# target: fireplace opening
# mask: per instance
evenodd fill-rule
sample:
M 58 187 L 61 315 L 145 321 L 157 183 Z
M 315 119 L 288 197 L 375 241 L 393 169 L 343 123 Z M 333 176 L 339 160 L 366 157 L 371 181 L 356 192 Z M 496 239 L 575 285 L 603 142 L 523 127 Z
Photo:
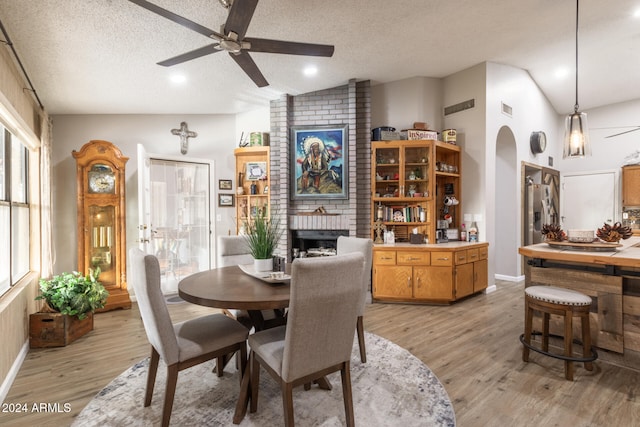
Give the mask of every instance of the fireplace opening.
M 328 256 L 336 254 L 337 240 L 339 236 L 349 236 L 349 230 L 291 230 L 292 236 L 292 258 L 307 256 Z

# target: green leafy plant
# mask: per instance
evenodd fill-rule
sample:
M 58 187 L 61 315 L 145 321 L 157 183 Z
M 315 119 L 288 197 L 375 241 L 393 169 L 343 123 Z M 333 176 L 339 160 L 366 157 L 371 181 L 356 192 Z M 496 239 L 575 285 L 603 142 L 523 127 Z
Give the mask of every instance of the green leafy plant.
M 279 217 L 276 213 L 271 216 L 267 215 L 267 209 L 263 208 L 258 210 L 257 214 L 252 219 L 252 221 L 245 223 L 246 233 L 245 237 L 247 240 L 250 251 L 254 259 L 267 259 L 271 258 L 279 240 L 283 232 L 280 227 L 280 221 Z
M 55 276 L 50 279 L 40 279 L 39 283 L 41 294 L 35 300 L 40 300 L 44 299 L 50 308 L 63 314 L 74 316 L 81 320 L 87 317 L 88 313 L 104 307 L 109 293 L 98 280 L 100 269 L 89 270 L 89 274 L 85 276 L 78 272 L 74 272 L 70 273 L 66 272 Z

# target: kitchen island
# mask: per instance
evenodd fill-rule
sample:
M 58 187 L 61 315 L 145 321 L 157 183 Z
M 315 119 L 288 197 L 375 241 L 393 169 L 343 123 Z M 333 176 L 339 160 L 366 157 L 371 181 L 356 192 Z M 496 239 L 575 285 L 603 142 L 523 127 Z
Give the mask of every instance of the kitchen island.
M 550 285 L 575 290 L 590 296 L 593 301 L 590 315 L 592 339 L 594 345 L 608 352 L 601 352 L 601 358 L 636 369 L 640 369 L 640 237 L 634 237 L 620 242 L 622 246 L 603 251 L 592 251 L 590 247 L 585 245 L 565 246 L 543 243 L 521 247 L 518 252 L 525 257 L 525 286 L 538 285 Z M 561 321 L 552 318 L 552 333 L 562 335 Z

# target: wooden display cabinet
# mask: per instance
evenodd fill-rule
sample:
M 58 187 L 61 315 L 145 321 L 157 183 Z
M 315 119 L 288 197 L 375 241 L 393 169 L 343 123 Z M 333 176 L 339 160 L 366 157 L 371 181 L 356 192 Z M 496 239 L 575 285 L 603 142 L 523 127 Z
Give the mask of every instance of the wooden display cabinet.
M 251 147 L 242 147 L 234 150 L 236 165 L 237 188 L 243 190 L 237 190 L 236 211 L 236 233 L 240 234 L 242 228 L 251 223 L 253 217 L 263 210 L 267 209 L 267 216 L 270 212 L 270 148 L 267 146 L 253 146 Z
M 131 304 L 126 282 L 125 165 L 128 160 L 117 147 L 108 141 L 92 140 L 86 144 L 78 151 L 73 151 L 72 155 L 76 159 L 77 171 L 77 205 L 78 271 L 88 275 L 90 269 L 100 268 L 99 280 L 109 293 L 105 307 L 98 311 L 105 311 L 121 308 L 130 308 Z
M 416 228 L 430 243 L 435 243 L 437 220 L 444 220 L 445 215 L 451 215 L 452 221 L 448 228 L 459 228 L 461 221 L 461 164 L 460 147 L 455 145 L 433 140 L 403 140 L 399 141 L 372 141 L 372 187 L 371 218 L 374 223 L 380 216 L 387 230 L 394 230 L 396 241 L 401 242 L 409 241 L 409 234 Z M 445 206 L 444 201 L 445 196 L 455 197 L 457 205 Z M 372 223 L 372 238 L 376 237 Z

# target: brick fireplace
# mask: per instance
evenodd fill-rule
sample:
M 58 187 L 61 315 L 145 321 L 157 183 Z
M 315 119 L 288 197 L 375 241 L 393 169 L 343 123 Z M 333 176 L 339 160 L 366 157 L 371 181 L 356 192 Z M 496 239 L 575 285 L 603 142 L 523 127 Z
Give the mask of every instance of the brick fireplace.
M 371 173 L 370 150 L 370 81 L 357 82 L 353 79 L 343 86 L 296 96 L 286 95 L 271 102 L 270 164 L 271 206 L 279 212 L 282 225 L 287 231 L 283 236 L 278 247 L 278 252 L 291 258 L 293 248 L 307 247 L 311 244 L 328 244 L 335 241 L 339 235 L 370 237 L 370 179 Z M 312 125 L 333 125 L 348 124 L 348 199 L 290 200 L 290 163 L 289 130 L 291 126 Z M 325 214 L 314 214 L 315 210 L 322 207 Z

